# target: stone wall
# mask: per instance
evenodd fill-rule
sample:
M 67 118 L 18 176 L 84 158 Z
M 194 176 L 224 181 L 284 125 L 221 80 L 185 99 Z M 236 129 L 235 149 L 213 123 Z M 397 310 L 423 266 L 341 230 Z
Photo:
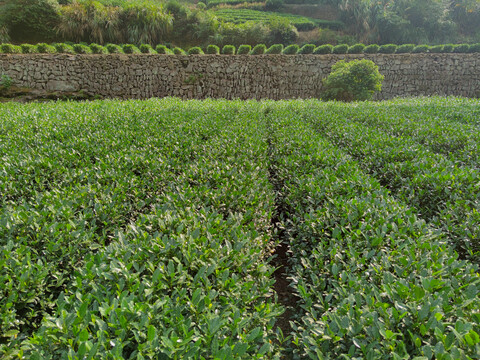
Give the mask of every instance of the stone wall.
M 363 58 L 373 60 L 385 77 L 382 92 L 377 95 L 376 99 L 387 99 L 398 96 L 435 95 L 452 95 L 474 97 L 480 96 L 480 54 L 453 54 L 337 55 L 269 55 L 255 56 L 241 55 L 233 56 L 211 55 L 181 56 L 153 55 L 88 55 L 42 54 L 21 55 L 15 54 L 0 54 L 0 73 L 9 75 L 16 86 L 57 93 L 82 91 L 88 94 L 117 98 L 141 98 L 174 96 L 187 99 L 191 98 L 262 99 L 318 98 L 322 90 L 322 79 L 328 75 L 332 65 L 341 59 L 349 60 Z

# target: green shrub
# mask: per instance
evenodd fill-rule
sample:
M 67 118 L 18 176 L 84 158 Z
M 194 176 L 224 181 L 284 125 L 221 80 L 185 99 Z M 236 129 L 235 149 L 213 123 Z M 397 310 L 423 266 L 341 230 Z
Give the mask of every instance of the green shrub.
M 78 54 L 91 54 L 92 52 L 92 51 L 89 46 L 82 44 L 74 44 L 73 47 L 74 52 Z
M 9 54 L 17 54 L 22 53 L 22 50 L 20 46 L 18 46 L 10 44 L 1 44 L 0 47 L 0 53 Z
M 90 51 L 91 49 L 92 54 L 107 54 L 108 52 L 108 51 L 104 46 L 94 43 L 93 43 L 89 45 Z
M 40 43 L 36 45 L 38 54 L 39 53 L 55 53 L 56 51 L 56 49 L 52 46 L 48 44 L 44 43 Z
M 315 49 L 313 53 L 314 54 L 331 54 L 333 49 L 333 46 L 329 44 L 324 44 L 326 45 L 321 45 L 316 48 Z
M 441 52 L 445 53 L 449 53 L 453 52 L 454 46 L 453 44 L 446 44 L 444 45 L 443 46 L 443 51 Z
M 155 49 L 158 54 L 173 54 L 173 53 L 167 46 L 163 45 L 157 45 Z
M 434 45 L 436 46 L 432 46 L 429 48 L 429 52 L 432 53 L 442 53 L 443 51 L 444 46 L 442 45 Z
M 347 53 L 352 54 L 359 54 L 363 53 L 364 49 L 365 49 L 365 45 L 361 43 L 359 43 L 354 45 L 353 45 L 349 47 Z
M 480 52 L 480 43 L 475 43 L 477 44 L 471 44 L 469 47 L 469 51 L 467 52 L 471 53 L 475 53 Z
M 207 54 L 219 54 L 220 52 L 220 48 L 216 45 L 208 45 L 206 51 Z
M 458 45 L 454 45 L 453 52 L 456 53 L 468 53 L 469 51 L 470 45 L 466 44 L 456 44 Z
M 341 60 L 332 66 L 332 71 L 327 78 L 323 79 L 324 90 L 324 98 L 328 100 L 354 101 L 361 100 L 369 100 L 376 91 L 380 91 L 384 77 L 379 73 L 377 65 L 373 61 L 362 59 L 364 60 L 355 60 L 348 62 Z
M 381 45 L 378 50 L 379 53 L 384 54 L 392 54 L 396 52 L 397 46 L 398 45 L 392 44 L 384 44 L 386 45 Z
M 37 50 L 36 46 L 29 44 L 23 44 L 21 45 L 20 45 L 23 54 L 27 54 L 36 53 L 37 51 Z
M 13 81 L 9 75 L 5 74 L 2 73 L 1 77 L 0 78 L 0 88 L 4 90 L 8 90 L 13 84 Z
M 315 49 L 315 45 L 313 44 L 305 44 L 299 49 L 298 54 L 313 54 L 313 53 Z
M 270 11 L 274 11 L 279 9 L 284 3 L 284 1 L 282 0 L 266 0 L 265 5 L 265 9 Z
M 346 54 L 348 50 L 348 45 L 346 44 L 340 44 L 333 47 L 332 52 L 334 54 Z
M 199 47 L 193 47 L 188 50 L 188 55 L 199 55 L 204 54 L 203 50 Z
M 173 54 L 178 55 L 186 55 L 186 53 L 182 48 L 176 47 L 172 50 L 173 52 Z
M 380 46 L 376 44 L 372 44 L 367 46 L 364 48 L 364 53 L 367 54 L 374 54 L 378 53 Z
M 126 44 L 122 46 L 123 52 L 126 54 L 139 54 L 140 52 L 140 51 L 135 45 L 131 44 Z
M 52 45 L 55 49 L 57 53 L 63 53 L 74 54 L 75 52 L 72 46 L 66 43 L 54 43 L 56 44 L 52 44 Z
M 271 46 L 266 50 L 265 54 L 281 54 L 283 50 L 284 49 L 283 44 L 275 44 Z
M 222 54 L 227 55 L 234 55 L 235 53 L 235 46 L 231 45 L 225 45 L 222 50 Z
M 425 53 L 429 52 L 429 46 L 427 45 L 422 45 L 424 44 L 415 46 L 413 50 L 412 49 L 412 53 Z
M 400 54 L 403 53 L 411 53 L 415 47 L 415 45 L 413 44 L 402 44 L 397 47 L 396 53 Z
M 264 44 L 258 44 L 251 50 L 250 55 L 260 55 L 265 53 L 266 49 L 266 45 Z
M 203 11 L 204 10 L 207 8 L 206 4 L 203 2 L 198 2 L 196 6 L 197 8 L 198 9 Z
M 116 54 L 123 53 L 123 50 L 121 46 L 114 44 L 106 44 L 105 46 L 108 52 L 108 53 L 112 54 Z
M 299 50 L 299 46 L 297 44 L 293 44 L 288 46 L 283 50 L 283 54 L 288 55 L 295 55 L 297 54 Z
M 155 52 L 151 45 L 147 44 L 141 44 L 139 48 L 140 52 L 144 54 L 154 54 Z
M 239 55 L 243 55 L 250 54 L 250 53 L 252 49 L 250 45 L 242 44 L 244 45 L 240 45 L 238 48 L 237 54 Z

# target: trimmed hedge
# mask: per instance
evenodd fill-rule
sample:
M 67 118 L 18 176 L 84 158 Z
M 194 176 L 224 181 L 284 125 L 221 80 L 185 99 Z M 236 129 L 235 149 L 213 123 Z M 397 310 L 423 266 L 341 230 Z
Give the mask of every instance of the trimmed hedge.
M 266 44 L 258 44 L 252 49 L 251 45 L 239 45 L 237 52 L 233 45 L 226 45 L 221 49 L 216 45 L 208 45 L 205 49 L 205 53 L 210 54 L 238 55 L 283 54 L 289 55 L 300 54 L 370 54 L 385 54 L 426 53 L 480 53 L 480 43 L 474 44 L 447 44 L 430 46 L 426 45 L 404 44 L 400 45 L 390 44 L 381 45 L 373 44 L 366 46 L 360 43 L 351 46 L 341 44 L 334 46 L 327 44 L 316 47 L 312 44 L 307 44 L 300 47 L 296 44 L 290 45 L 284 48 L 282 44 L 274 44 L 267 49 Z M 192 47 L 188 52 L 178 47 L 171 49 L 165 45 L 158 45 L 154 48 L 148 44 L 142 44 L 138 47 L 133 44 L 118 45 L 109 43 L 104 46 L 94 43 L 89 45 L 84 43 L 76 44 L 66 42 L 49 44 L 43 43 L 35 45 L 27 44 L 18 45 L 10 44 L 0 44 L 0 53 L 9 54 L 55 53 L 84 54 L 116 54 L 120 53 L 131 54 L 167 54 L 190 55 L 205 54 L 201 47 Z

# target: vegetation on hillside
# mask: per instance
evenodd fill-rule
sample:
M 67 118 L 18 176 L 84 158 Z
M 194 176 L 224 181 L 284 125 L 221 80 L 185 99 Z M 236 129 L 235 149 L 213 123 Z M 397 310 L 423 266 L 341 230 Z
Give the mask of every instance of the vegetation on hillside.
M 390 43 L 436 44 L 443 43 L 480 42 L 480 2 L 476 0 L 454 0 L 449 2 L 434 0 L 379 0 L 273 0 L 259 1 L 213 0 L 196 3 L 180 3 L 175 0 L 4 0 L 0 5 L 0 42 L 26 43 L 64 41 L 109 43 L 148 43 L 152 45 L 160 43 L 171 43 L 181 46 L 199 46 L 211 43 L 219 46 L 264 43 L 271 45 L 277 41 L 285 45 L 293 43 L 312 43 L 316 45 L 346 42 L 350 45 L 356 42 L 385 44 Z M 310 18 L 288 14 L 285 4 L 294 2 L 298 8 L 307 3 L 332 8 L 337 15 L 336 19 Z

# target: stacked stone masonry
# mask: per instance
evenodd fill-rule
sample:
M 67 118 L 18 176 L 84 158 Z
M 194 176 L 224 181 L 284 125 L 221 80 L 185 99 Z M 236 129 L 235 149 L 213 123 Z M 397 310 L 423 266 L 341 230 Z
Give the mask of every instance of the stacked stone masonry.
M 265 99 L 319 98 L 322 91 L 322 80 L 331 72 L 331 66 L 340 60 L 367 59 L 374 61 L 385 78 L 381 93 L 376 95 L 376 99 L 388 99 L 399 96 L 440 95 L 450 95 L 476 97 L 480 96 L 480 54 L 433 54 L 317 55 L 267 55 L 255 56 L 241 55 L 233 56 L 211 55 L 181 56 L 153 55 L 79 55 L 57 54 L 0 54 L 0 73 L 10 76 L 15 86 L 60 93 L 83 91 L 88 94 L 112 98 L 144 98 L 173 96 L 185 99 L 221 98 L 230 99 Z

